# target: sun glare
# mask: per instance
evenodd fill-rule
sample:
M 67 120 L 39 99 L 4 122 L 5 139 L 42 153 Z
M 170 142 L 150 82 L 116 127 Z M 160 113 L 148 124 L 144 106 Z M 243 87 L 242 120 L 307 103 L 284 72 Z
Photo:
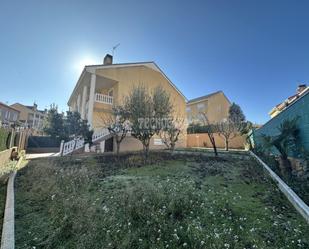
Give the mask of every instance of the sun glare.
M 85 66 L 90 65 L 98 64 L 98 63 L 94 58 L 90 57 L 86 57 L 82 58 L 78 60 L 77 61 L 75 65 L 75 69 L 79 71 L 82 71 Z

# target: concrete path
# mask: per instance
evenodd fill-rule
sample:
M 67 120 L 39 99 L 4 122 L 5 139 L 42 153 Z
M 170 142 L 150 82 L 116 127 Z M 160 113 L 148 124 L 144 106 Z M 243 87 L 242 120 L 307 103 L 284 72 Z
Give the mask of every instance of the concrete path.
M 3 225 L 1 241 L 1 249 L 14 249 L 15 247 L 15 238 L 14 217 L 14 181 L 16 173 L 17 172 L 14 172 L 10 175 L 7 187 L 7 192 L 5 209 L 4 214 Z
M 59 156 L 59 152 L 55 153 L 40 153 L 26 154 L 26 160 L 29 160 L 39 158 L 52 157 Z

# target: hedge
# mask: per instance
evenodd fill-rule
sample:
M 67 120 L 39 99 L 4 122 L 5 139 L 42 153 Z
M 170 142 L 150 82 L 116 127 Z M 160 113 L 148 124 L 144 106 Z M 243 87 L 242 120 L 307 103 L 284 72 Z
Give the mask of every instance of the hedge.
M 30 136 L 28 139 L 28 143 L 27 147 L 30 148 L 39 148 L 56 147 L 60 147 L 60 143 L 61 143 L 60 139 L 49 137 L 51 136 Z
M 210 129 L 214 131 L 216 131 L 216 129 L 217 129 L 215 125 L 203 125 L 196 123 L 198 124 L 189 124 L 188 128 L 187 129 L 187 134 L 203 133 L 207 133 L 209 130 Z
M 10 132 L 2 128 L 0 128 L 0 151 L 2 151 L 8 149 L 9 144 L 8 146 L 9 141 L 10 133 Z

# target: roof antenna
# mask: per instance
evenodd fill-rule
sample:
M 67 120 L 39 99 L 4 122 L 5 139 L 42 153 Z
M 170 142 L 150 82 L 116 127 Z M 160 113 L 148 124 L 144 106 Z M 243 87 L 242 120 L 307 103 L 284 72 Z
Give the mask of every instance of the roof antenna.
M 112 50 L 112 55 L 114 58 L 114 52 L 120 44 L 119 42 L 118 44 L 113 47 Z

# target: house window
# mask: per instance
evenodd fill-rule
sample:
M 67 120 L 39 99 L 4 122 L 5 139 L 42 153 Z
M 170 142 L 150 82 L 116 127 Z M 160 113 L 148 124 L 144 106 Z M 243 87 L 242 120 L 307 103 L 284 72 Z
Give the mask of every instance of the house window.
M 205 107 L 205 104 L 204 103 L 201 103 L 197 104 L 197 110 L 200 112 L 204 111 Z
M 154 145 L 163 145 L 163 143 L 162 139 L 156 138 L 154 140 Z
M 188 123 L 192 123 L 192 116 L 190 115 L 188 115 Z

